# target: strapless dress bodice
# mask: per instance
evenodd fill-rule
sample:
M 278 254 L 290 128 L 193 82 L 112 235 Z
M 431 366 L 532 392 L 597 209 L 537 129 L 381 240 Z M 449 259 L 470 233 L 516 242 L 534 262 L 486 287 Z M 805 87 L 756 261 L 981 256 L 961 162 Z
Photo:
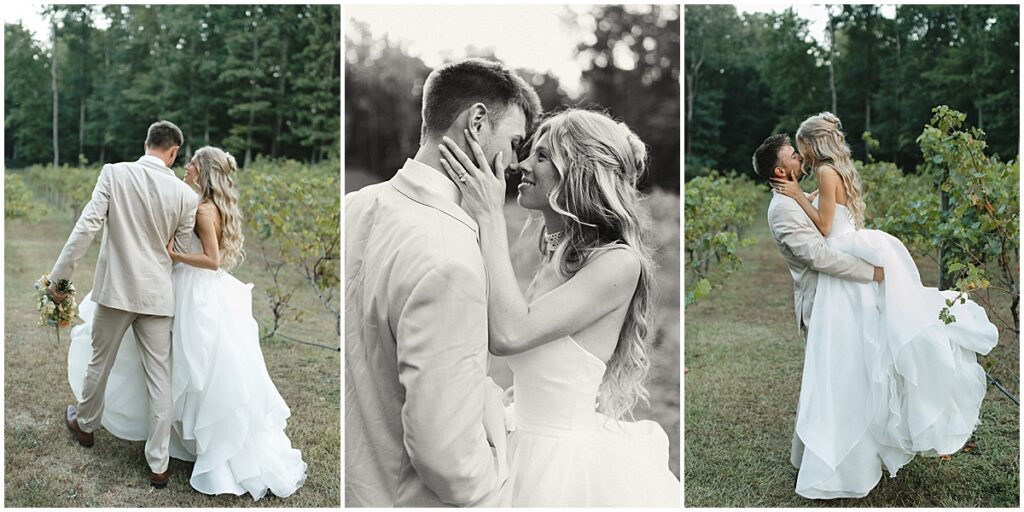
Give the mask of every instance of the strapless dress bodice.
M 825 238 L 832 238 L 849 233 L 854 232 L 857 230 L 854 224 L 852 213 L 846 205 L 836 204 L 833 216 L 833 221 L 831 231 Z M 819 208 L 817 198 L 814 203 L 815 208 Z
M 516 429 L 538 428 L 577 431 L 597 428 L 602 417 L 596 411 L 598 393 L 607 365 L 571 338 L 572 337 L 567 336 L 509 358 L 509 365 L 514 373 L 514 396 Z

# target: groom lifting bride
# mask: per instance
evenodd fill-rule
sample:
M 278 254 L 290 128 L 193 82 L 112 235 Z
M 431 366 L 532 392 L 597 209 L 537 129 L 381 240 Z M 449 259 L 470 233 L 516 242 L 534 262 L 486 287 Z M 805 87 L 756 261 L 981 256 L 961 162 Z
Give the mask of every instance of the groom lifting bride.
M 891 477 L 917 455 L 943 455 L 957 452 L 974 432 L 986 386 L 985 372 L 976 362 L 977 354 L 987 354 L 998 341 L 997 328 L 987 320 L 986 311 L 972 301 L 958 301 L 950 310 L 956 321 L 947 325 L 940 318 L 940 310 L 958 294 L 922 286 L 916 265 L 902 242 L 884 232 L 865 228 L 865 207 L 860 174 L 855 166 L 839 119 L 828 111 L 805 119 L 796 133 L 796 149 L 784 134 L 770 136 L 753 154 L 754 174 L 773 185 L 773 196 L 767 212 L 772 236 L 793 277 L 796 321 L 807 342 L 790 460 L 798 471 L 795 492 L 810 499 L 861 498 L 878 484 L 884 467 Z M 798 185 L 807 165 L 816 174 L 819 190 L 806 195 Z

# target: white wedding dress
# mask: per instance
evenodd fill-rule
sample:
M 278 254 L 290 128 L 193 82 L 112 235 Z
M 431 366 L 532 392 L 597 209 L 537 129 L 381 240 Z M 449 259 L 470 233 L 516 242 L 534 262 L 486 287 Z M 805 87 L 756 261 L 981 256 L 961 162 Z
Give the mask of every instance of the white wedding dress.
M 567 336 L 506 359 L 514 374 L 514 403 L 505 410 L 508 430 L 509 480 L 504 489 L 502 505 L 506 507 L 653 507 L 676 508 L 680 506 L 680 482 L 669 469 L 669 440 L 663 428 L 654 421 L 616 421 L 596 411 L 598 391 L 606 369 L 605 363 Z
M 806 498 L 821 499 L 864 497 L 876 486 L 885 467 L 891 477 L 916 455 L 955 454 L 969 439 L 978 423 L 980 405 L 986 391 L 986 376 L 975 356 L 988 353 L 997 343 L 998 333 L 982 308 L 970 300 L 951 309 L 957 321 L 947 326 L 939 318 L 939 312 L 956 293 L 924 287 L 910 254 L 899 240 L 878 230 L 855 230 L 849 209 L 837 204 L 833 226 L 827 242 L 832 248 L 863 259 L 886 270 L 883 284 L 863 284 L 820 273 L 808 332 L 796 427 L 791 463 L 800 469 L 795 491 Z
M 280 498 L 290 496 L 305 482 L 307 465 L 284 432 L 290 410 L 269 377 L 259 343 L 258 326 L 252 315 L 251 284 L 244 284 L 224 270 L 211 271 L 179 263 L 174 265 L 172 275 L 175 298 L 175 316 L 173 322 L 172 367 L 173 418 L 170 449 L 171 457 L 195 462 L 189 484 L 204 494 L 249 494 L 257 501 L 269 491 Z M 149 409 L 143 369 L 131 328 L 122 341 L 108 380 L 101 426 L 114 435 L 125 440 L 146 440 L 149 423 Z M 81 400 L 86 371 L 92 354 L 91 327 L 96 305 L 88 294 L 79 306 L 79 317 L 85 322 L 73 328 L 68 360 L 68 379 L 77 400 Z M 202 252 L 200 240 L 193 234 L 192 253 Z

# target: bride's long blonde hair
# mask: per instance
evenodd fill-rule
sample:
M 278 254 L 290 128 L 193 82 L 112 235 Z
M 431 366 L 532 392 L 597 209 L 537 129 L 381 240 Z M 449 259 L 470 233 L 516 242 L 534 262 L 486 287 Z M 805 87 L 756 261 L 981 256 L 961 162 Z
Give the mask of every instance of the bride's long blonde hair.
M 649 236 L 649 217 L 636 184 L 646 167 L 647 147 L 629 127 L 599 112 L 576 109 L 569 109 L 552 115 L 538 129 L 533 138 L 534 146 L 545 135 L 551 152 L 551 160 L 558 172 L 559 182 L 547 196 L 550 207 L 566 219 L 564 234 L 552 257 L 559 261 L 559 269 L 563 276 L 570 277 L 580 270 L 589 260 L 605 251 L 625 245 L 638 258 L 641 268 L 639 279 L 600 388 L 599 403 L 602 412 L 616 419 L 628 414 L 639 401 L 647 401 L 649 394 L 645 384 L 650 368 L 648 356 L 648 337 L 653 309 L 653 279 L 655 268 Z M 546 250 L 542 229 L 539 244 L 542 251 Z
M 236 160 L 232 155 L 217 147 L 205 146 L 196 151 L 193 158 L 198 170 L 197 189 L 201 202 L 210 199 L 219 211 L 221 218 L 221 231 L 220 250 L 221 268 L 231 269 L 244 261 L 245 255 L 243 248 L 244 236 L 242 229 L 242 217 L 238 204 L 238 192 L 233 175 L 237 170 Z
M 805 120 L 799 127 L 796 137 L 798 147 L 807 164 L 814 170 L 826 164 L 836 169 L 842 180 L 847 197 L 847 206 L 853 217 L 854 225 L 859 229 L 864 228 L 864 218 L 865 204 L 862 198 L 861 178 L 853 163 L 850 149 L 845 139 L 840 120 L 831 112 L 823 112 Z

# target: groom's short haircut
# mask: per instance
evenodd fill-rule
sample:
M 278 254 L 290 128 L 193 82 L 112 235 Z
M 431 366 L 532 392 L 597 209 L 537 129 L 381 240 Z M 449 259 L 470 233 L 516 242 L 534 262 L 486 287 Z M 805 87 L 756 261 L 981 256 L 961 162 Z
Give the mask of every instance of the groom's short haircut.
M 776 134 L 767 138 L 755 151 L 753 157 L 753 170 L 759 177 L 765 180 L 770 180 L 774 175 L 774 169 L 778 166 L 779 162 L 778 154 L 783 147 L 791 144 L 790 137 L 786 134 Z
M 175 146 L 179 146 L 183 145 L 183 135 L 181 130 L 174 124 L 166 120 L 162 120 L 154 123 L 149 127 L 145 144 L 149 148 L 165 150 Z
M 425 142 L 427 135 L 444 133 L 454 122 L 458 115 L 473 104 L 479 102 L 485 104 L 496 120 L 502 117 L 509 106 L 519 106 L 526 116 L 526 130 L 530 130 L 543 109 L 536 91 L 514 72 L 498 62 L 475 58 L 471 58 L 444 66 L 431 72 L 423 85 L 421 143 Z

